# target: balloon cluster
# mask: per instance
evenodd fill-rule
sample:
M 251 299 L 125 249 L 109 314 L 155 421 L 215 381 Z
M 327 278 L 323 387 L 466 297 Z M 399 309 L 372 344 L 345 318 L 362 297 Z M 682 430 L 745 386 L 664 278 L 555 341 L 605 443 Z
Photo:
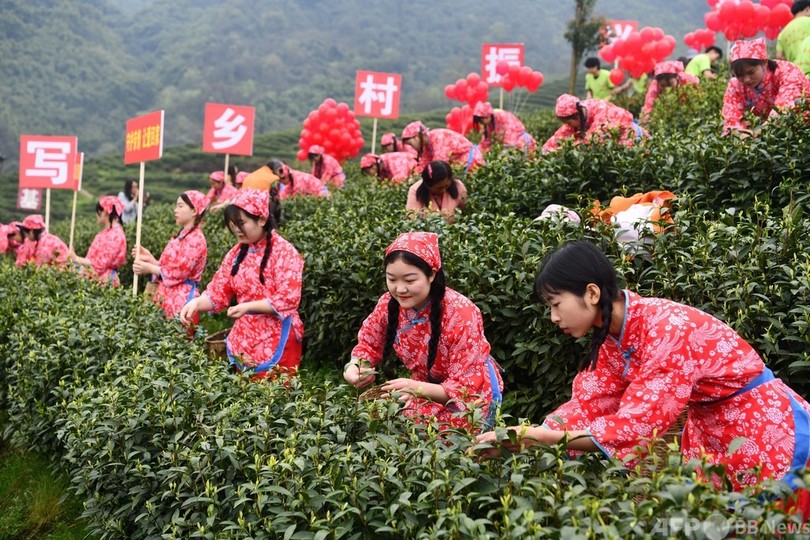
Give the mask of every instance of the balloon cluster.
M 661 28 L 653 27 L 646 27 L 638 31 L 633 31 L 624 38 L 618 39 L 612 43 L 601 48 L 598 55 L 607 62 L 613 62 L 618 59 L 620 70 L 626 70 L 635 78 L 639 78 L 645 73 L 652 71 L 657 63 L 664 60 L 674 51 L 676 44 L 675 38 L 670 35 L 665 35 Z
M 296 155 L 299 161 L 306 161 L 309 148 L 313 145 L 323 146 L 325 152 L 341 162 L 349 158 L 357 156 L 364 143 L 359 124 L 353 112 L 346 103 L 337 103 L 333 98 L 328 98 L 316 109 L 310 112 L 304 121 L 299 140 L 299 150 Z
M 465 105 L 462 107 L 453 107 L 445 117 L 447 128 L 462 134 L 466 136 L 471 131 L 473 122 L 473 108 L 469 105 Z
M 714 9 L 704 15 L 704 20 L 708 29 L 722 32 L 729 41 L 752 37 L 762 30 L 768 39 L 775 40 L 779 33 L 793 18 L 790 8 L 794 0 L 761 0 L 760 4 L 755 4 L 750 0 L 707 0 L 707 3 Z
M 699 29 L 686 34 L 683 41 L 687 46 L 700 52 L 704 50 L 708 47 L 714 45 L 715 41 L 715 31 L 708 29 Z
M 455 100 L 474 106 L 476 103 L 487 100 L 488 96 L 489 87 L 488 83 L 481 79 L 480 75 L 476 73 L 469 73 L 465 79 L 458 79 L 455 84 L 445 86 L 445 95 L 448 99 Z
M 496 73 L 501 75 L 500 85 L 505 91 L 510 92 L 517 87 L 523 87 L 529 92 L 533 92 L 537 91 L 544 81 L 544 77 L 541 72 L 532 70 L 529 66 L 521 66 L 517 64 L 511 63 L 505 60 L 501 60 L 496 65 Z

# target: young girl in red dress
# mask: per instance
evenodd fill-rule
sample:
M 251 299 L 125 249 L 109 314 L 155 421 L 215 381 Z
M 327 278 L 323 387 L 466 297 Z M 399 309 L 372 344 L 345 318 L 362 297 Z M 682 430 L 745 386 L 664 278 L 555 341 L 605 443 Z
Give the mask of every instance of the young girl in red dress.
M 162 308 L 167 318 L 173 318 L 179 314 L 180 310 L 186 303 L 199 296 L 199 285 L 206 264 L 207 252 L 207 242 L 200 226 L 208 203 L 207 197 L 199 191 L 191 190 L 184 192 L 178 197 L 174 211 L 175 222 L 182 228 L 169 242 L 158 260 L 142 245 L 137 253 L 133 250 L 133 271 L 139 275 L 148 275 L 159 284 L 152 300 Z
M 381 296 L 374 310 L 363 323 L 358 335 L 358 343 L 344 369 L 344 379 L 359 389 L 374 383 L 375 375 L 371 371 L 395 352 L 410 372 L 410 377 L 389 379 L 381 389 L 387 392 L 397 392 L 406 404 L 405 414 L 422 421 L 434 420 L 458 427 L 475 430 L 481 426 L 471 424 L 466 413 L 471 408 L 479 408 L 487 424 L 491 422 L 496 408 L 501 403 L 503 386 L 498 367 L 490 355 L 490 346 L 484 335 L 480 310 L 469 299 L 446 286 L 436 233 L 414 232 L 401 235 L 386 249 L 384 261 L 388 292 Z
M 277 233 L 271 213 L 269 191 L 243 188 L 234 198 L 224 212 L 225 222 L 239 241 L 226 255 L 220 267 L 202 295 L 185 304 L 180 311 L 180 321 L 188 325 L 199 311 L 216 311 L 227 310 L 227 315 L 236 320 L 226 340 L 226 348 L 229 361 L 235 369 L 253 374 L 254 378 L 272 377 L 277 373 L 295 374 L 299 366 L 302 352 L 303 324 L 297 311 L 301 298 L 303 259 L 294 246 Z M 231 306 L 233 297 L 237 303 Z
M 688 405 L 688 416 L 680 447 L 685 460 L 705 457 L 711 462 L 725 465 L 729 480 L 736 490 L 768 478 L 781 479 L 798 488 L 797 472 L 810 462 L 810 405 L 767 368 L 756 351 L 728 325 L 701 310 L 664 299 L 642 297 L 631 291 L 620 289 L 614 268 L 602 252 L 588 241 L 566 243 L 545 258 L 535 282 L 535 293 L 550 306 L 552 322 L 576 339 L 594 330 L 590 348 L 573 383 L 572 399 L 547 416 L 541 427 L 511 427 L 521 433 L 522 444 L 555 444 L 568 437 L 570 450 L 598 451 L 620 460 L 628 457 L 656 433 L 664 434 Z M 798 490 L 797 497 L 807 519 L 810 505 L 806 490 Z M 494 431 L 478 436 L 478 442 L 496 442 Z M 743 436 L 746 442 L 731 454 L 732 441 Z
M 103 283 L 108 283 L 114 286 L 120 285 L 120 280 L 118 274 L 120 268 L 126 262 L 126 238 L 121 221 L 124 206 L 118 197 L 110 196 L 104 196 L 99 199 L 96 209 L 97 220 L 102 229 L 95 237 L 85 257 L 80 257 L 71 252 L 71 259 L 76 263 L 84 267 L 83 271 L 94 277 Z

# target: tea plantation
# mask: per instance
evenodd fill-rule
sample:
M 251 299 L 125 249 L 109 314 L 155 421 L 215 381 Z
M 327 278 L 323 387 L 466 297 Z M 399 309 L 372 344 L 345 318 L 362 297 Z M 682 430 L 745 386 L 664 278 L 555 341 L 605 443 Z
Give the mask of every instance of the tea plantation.
M 771 368 L 803 396 L 810 394 L 810 220 L 807 215 L 810 129 L 799 115 L 776 118 L 753 140 L 721 139 L 719 109 L 723 86 L 709 84 L 682 97 L 662 96 L 651 122 L 652 137 L 630 150 L 609 141 L 599 146 L 571 148 L 528 162 L 519 154 L 491 154 L 488 164 L 464 180 L 470 193 L 469 207 L 454 226 L 440 220 L 410 221 L 403 212 L 407 186 L 389 189 L 365 178 L 349 163 L 347 187 L 328 200 L 285 200 L 282 233 L 306 258 L 301 316 L 307 329 L 301 375 L 287 384 L 253 383 L 207 357 L 201 340 L 186 341 L 179 326 L 124 287 L 114 291 L 54 270 L 15 269 L 11 260 L 0 263 L 0 399 L 7 414 L 5 436 L 18 447 L 45 452 L 66 471 L 94 532 L 102 538 L 607 538 L 679 536 L 720 538 L 746 527 L 746 536 L 768 537 L 800 525 L 780 508 L 777 496 L 789 488 L 775 481 L 745 493 L 716 488 L 696 477 L 694 463 L 682 464 L 674 447 L 667 458 L 654 454 L 631 470 L 595 455 L 569 459 L 562 444 L 486 461 L 476 458 L 469 434 L 410 424 L 399 416 L 395 402 L 357 400 L 357 390 L 342 383 L 341 372 L 361 323 L 385 288 L 382 250 L 400 232 L 419 229 L 439 232 L 448 283 L 480 306 L 494 355 L 504 369 L 505 399 L 498 425 L 540 420 L 566 397 L 585 345 L 561 334 L 532 294 L 532 282 L 542 255 L 565 240 L 587 238 L 599 244 L 616 265 L 627 288 L 693 305 L 725 320 L 756 347 Z M 660 188 L 676 193 L 674 229 L 649 239 L 647 254 L 627 255 L 608 226 L 534 220 L 549 203 L 563 204 L 586 216 L 593 201 Z M 157 254 L 176 231 L 169 204 L 155 204 L 146 213 L 143 244 Z M 205 283 L 234 241 L 215 214 L 203 224 L 210 248 Z M 543 110 L 525 119 L 528 129 L 542 142 L 559 123 Z M 98 228 L 89 214 L 78 225 L 75 251 L 84 254 Z M 210 332 L 228 323 L 219 316 L 206 320 Z M 69 225 L 59 221 L 52 231 L 67 239 Z M 129 263 L 121 273 L 122 283 L 132 283 Z

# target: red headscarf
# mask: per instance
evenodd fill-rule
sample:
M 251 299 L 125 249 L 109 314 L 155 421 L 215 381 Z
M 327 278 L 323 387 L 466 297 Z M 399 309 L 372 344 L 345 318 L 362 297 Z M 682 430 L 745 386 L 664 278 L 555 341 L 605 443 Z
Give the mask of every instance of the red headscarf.
M 478 102 L 475 106 L 473 112 L 473 116 L 480 117 L 488 117 L 494 114 L 493 108 L 489 102 Z
M 426 262 L 432 270 L 438 271 L 442 266 L 437 234 L 428 232 L 410 232 L 402 234 L 392 243 L 387 248 L 385 252 L 386 258 L 392 251 L 404 251 L 415 255 Z
M 360 168 L 362 169 L 374 166 L 377 162 L 379 158 L 379 155 L 369 153 L 362 156 L 360 163 Z
M 664 74 L 678 74 L 684 72 L 684 67 L 682 62 L 678 61 L 665 61 L 657 64 L 654 69 L 654 76 L 658 76 Z
M 118 197 L 112 196 L 104 196 L 99 199 L 99 204 L 104 211 L 108 214 L 111 214 L 114 208 L 116 214 L 120 217 L 124 210 L 124 206 Z
M 265 219 L 269 219 L 269 192 L 266 190 L 260 190 L 244 188 L 231 200 L 230 204 L 234 205 L 248 213 Z
M 323 147 L 319 145 L 311 145 L 308 150 L 308 154 L 322 155 L 325 151 Z
M 416 136 L 420 133 L 427 131 L 427 127 L 420 121 L 415 121 L 406 125 L 402 133 L 401 139 L 403 140 L 411 138 Z
M 23 221 L 21 225 L 26 229 L 31 230 L 37 230 L 45 228 L 45 224 L 44 220 L 42 216 L 37 214 L 38 215 L 30 215 L 26 217 Z
M 559 118 L 567 118 L 577 113 L 577 106 L 580 102 L 577 97 L 569 94 L 562 94 L 557 98 L 555 109 L 555 115 Z
M 748 41 L 742 40 L 735 41 L 731 49 L 730 62 L 734 62 L 741 59 L 768 60 L 766 42 L 764 38 L 760 38 Z
M 208 200 L 206 196 L 202 193 L 198 191 L 194 190 L 188 190 L 182 193 L 187 196 L 190 201 L 193 208 L 197 216 L 201 215 L 205 210 L 208 204 Z

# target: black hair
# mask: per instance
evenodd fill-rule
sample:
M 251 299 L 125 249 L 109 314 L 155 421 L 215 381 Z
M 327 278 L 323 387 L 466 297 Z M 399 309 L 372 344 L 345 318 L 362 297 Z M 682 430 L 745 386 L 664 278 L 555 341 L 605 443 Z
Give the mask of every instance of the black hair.
M 795 0 L 791 7 L 791 12 L 795 17 L 799 13 L 810 7 L 810 0 Z
M 579 119 L 579 126 L 577 135 L 580 139 L 584 139 L 587 132 L 586 124 L 587 118 L 587 109 L 581 102 L 577 102 L 576 107 L 577 112 L 571 115 L 564 117 L 557 117 L 562 121 L 573 119 Z
M 495 114 L 491 115 L 491 122 L 484 126 L 484 130 L 483 137 L 486 139 L 491 139 L 496 127 L 496 119 Z M 473 115 L 473 123 L 474 127 L 478 128 L 482 121 L 485 117 Z
M 399 144 L 399 142 L 395 134 L 392 134 L 393 143 L 392 141 L 392 143 L 393 147 L 392 152 L 396 152 L 400 151 Z M 387 146 L 381 144 L 381 147 Z
M 601 65 L 600 60 L 596 57 L 589 57 L 584 61 L 584 66 L 589 69 L 594 68 L 601 69 Z
M 44 230 L 45 229 L 32 229 L 20 226 L 22 227 L 19 228 L 24 237 L 30 232 L 34 236 L 34 241 L 38 243 Z
M 192 228 L 189 232 L 189 235 L 195 229 L 199 227 L 207 210 L 207 208 L 202 211 L 199 215 L 196 214 L 196 210 L 189 197 L 188 197 L 185 192 L 180 195 L 181 200 L 186 204 L 193 210 L 195 211 L 195 218 L 194 223 Z M 173 238 L 178 238 L 184 229 L 182 227 L 178 232 Z
M 244 233 L 244 223 L 242 217 L 243 214 L 253 221 L 257 221 L 261 218 L 244 210 L 237 206 L 230 204 L 225 209 L 223 216 L 226 227 L 230 228 L 235 227 Z M 272 232 L 275 227 L 275 219 L 272 209 L 272 198 L 269 204 L 271 212 L 264 227 L 266 242 L 264 253 L 260 265 L 259 277 L 261 284 L 265 283 L 264 271 L 269 257 L 272 252 Z M 231 272 L 231 276 L 235 276 L 238 272 L 241 263 L 247 254 L 249 249 L 249 244 L 244 243 L 240 245 L 240 250 L 233 264 Z
M 448 162 L 441 160 L 434 160 L 422 170 L 422 183 L 416 190 L 416 198 L 423 206 L 428 207 L 430 200 L 430 192 L 428 188 L 448 178 L 452 181 L 447 191 L 453 199 L 459 198 L 459 192 L 457 182 L 453 176 L 453 172 L 451 167 Z
M 236 176 L 239 172 L 238 167 L 235 166 L 237 165 L 230 165 L 228 168 L 227 175 L 231 177 L 231 181 L 235 183 Z
M 132 187 L 134 184 L 138 184 L 138 180 L 134 179 L 128 179 L 126 180 L 125 181 L 124 190 L 123 192 L 128 201 L 134 200 L 130 197 Z
M 767 65 L 767 69 L 773 71 L 777 69 L 778 65 L 775 60 L 760 60 L 754 59 L 743 58 L 736 60 L 730 64 L 730 71 L 734 77 L 739 78 L 743 75 L 743 70 L 750 67 L 764 66 Z
M 109 226 L 111 229 L 117 220 L 121 224 L 121 217 L 113 206 L 109 213 Z M 96 213 L 99 214 L 106 211 L 101 205 L 99 201 L 96 206 Z
M 279 160 L 272 160 L 265 164 L 270 168 L 273 173 L 280 178 L 285 168 L 290 169 L 283 161 Z M 288 178 L 291 185 L 294 183 L 294 179 L 291 173 Z
M 312 175 L 320 179 L 323 175 L 324 159 L 319 160 L 315 159 L 321 154 L 308 153 L 308 159 L 316 161 L 313 164 Z
M 704 53 L 715 52 L 719 55 L 719 59 L 723 57 L 723 53 L 721 48 L 713 45 L 708 47 L 704 50 Z
M 668 83 L 665 85 L 669 86 L 669 82 L 674 79 L 678 79 L 678 74 L 674 73 L 662 73 L 655 76 L 655 79 L 658 83 L 660 85 L 665 82 Z
M 599 308 L 601 312 L 601 326 L 594 333 L 588 354 L 580 361 L 579 370 L 594 369 L 597 363 L 600 348 L 607 338 L 612 320 L 612 310 L 613 302 L 621 294 L 615 269 L 604 254 L 592 243 L 585 241 L 573 241 L 564 244 L 546 255 L 540 266 L 534 285 L 535 294 L 540 300 L 547 301 L 552 296 L 566 291 L 579 297 L 583 297 L 589 284 L 598 285 L 600 292 Z
M 445 277 L 442 267 L 433 274 L 432 269 L 425 260 L 409 252 L 397 250 L 388 254 L 383 261 L 385 267 L 396 261 L 401 260 L 408 264 L 416 267 L 428 277 L 434 275 L 430 288 L 428 299 L 431 304 L 430 323 L 430 335 L 426 365 L 428 382 L 436 384 L 444 380 L 434 377 L 431 372 L 436 359 L 441 333 L 441 321 L 443 313 L 442 304 L 446 289 Z M 387 377 L 394 378 L 394 370 L 390 363 L 386 360 L 392 351 L 398 328 L 400 304 L 392 295 L 388 304 L 388 315 L 383 352 L 383 361 L 382 368 Z

